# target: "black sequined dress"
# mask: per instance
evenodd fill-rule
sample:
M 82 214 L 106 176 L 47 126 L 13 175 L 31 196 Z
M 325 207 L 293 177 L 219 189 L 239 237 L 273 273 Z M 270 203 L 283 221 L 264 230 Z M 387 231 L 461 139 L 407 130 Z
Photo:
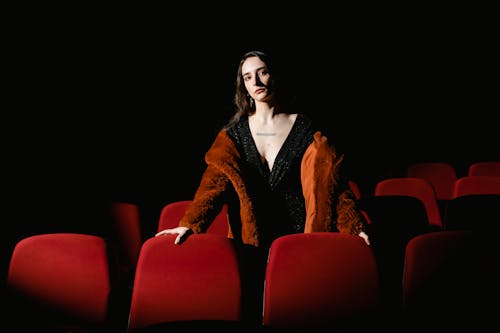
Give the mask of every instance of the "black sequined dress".
M 280 235 L 303 232 L 305 223 L 305 203 L 302 191 L 300 172 L 302 157 L 308 146 L 312 143 L 314 130 L 310 119 L 302 114 L 298 114 L 290 132 L 275 159 L 272 170 L 268 167 L 267 163 L 263 163 L 250 131 L 248 117 L 242 118 L 239 122 L 228 128 L 227 133 L 234 142 L 241 156 L 242 162 L 242 176 L 245 180 L 254 206 L 254 211 L 258 226 L 261 230 L 261 235 L 266 235 L 266 239 L 262 239 L 269 245 L 271 241 Z

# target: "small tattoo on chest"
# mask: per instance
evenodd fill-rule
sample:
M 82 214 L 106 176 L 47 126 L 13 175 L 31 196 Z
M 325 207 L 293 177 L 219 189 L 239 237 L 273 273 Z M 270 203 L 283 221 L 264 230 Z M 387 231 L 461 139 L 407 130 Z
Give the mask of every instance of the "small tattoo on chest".
M 256 132 L 256 135 L 259 136 L 276 136 L 277 133 L 273 133 L 261 132 Z

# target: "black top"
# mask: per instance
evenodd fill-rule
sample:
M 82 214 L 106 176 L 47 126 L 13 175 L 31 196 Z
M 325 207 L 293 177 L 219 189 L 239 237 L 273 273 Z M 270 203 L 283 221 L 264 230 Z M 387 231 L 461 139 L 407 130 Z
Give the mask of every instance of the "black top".
M 235 144 L 241 156 L 242 162 L 242 176 L 245 181 L 254 206 L 258 228 L 267 229 L 262 235 L 269 235 L 270 238 L 262 241 L 271 241 L 278 236 L 293 233 L 303 232 L 305 224 L 305 203 L 301 185 L 300 170 L 303 154 L 312 141 L 314 132 L 311 120 L 303 114 L 298 114 L 291 130 L 276 157 L 272 170 L 269 170 L 267 163 L 263 162 L 250 131 L 248 117 L 243 118 L 226 131 Z

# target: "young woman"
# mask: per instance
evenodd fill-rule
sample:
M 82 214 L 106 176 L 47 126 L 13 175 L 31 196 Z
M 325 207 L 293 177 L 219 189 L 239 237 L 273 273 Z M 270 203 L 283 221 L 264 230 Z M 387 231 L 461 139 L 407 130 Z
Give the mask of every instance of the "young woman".
M 260 325 L 262 310 L 263 285 L 268 251 L 273 240 L 282 235 L 307 232 L 342 232 L 360 236 L 369 244 L 368 236 L 364 231 L 366 222 L 357 207 L 353 192 L 349 189 L 347 180 L 342 178 L 340 172 L 343 156 L 339 156 L 321 132 L 315 129 L 310 119 L 304 113 L 293 113 L 278 90 L 277 76 L 268 55 L 259 51 L 252 51 L 244 54 L 237 71 L 235 100 L 236 112 L 230 121 L 218 134 L 205 156 L 207 166 L 193 200 L 177 227 L 160 231 L 156 235 L 176 234 L 175 243 L 180 245 L 190 234 L 205 232 L 225 202 L 228 204 L 229 234 L 239 248 L 242 284 L 242 308 L 243 320 L 253 325 Z
M 266 250 L 274 239 L 284 234 L 304 232 L 342 232 L 360 236 L 369 244 L 368 235 L 364 232 L 365 222 L 356 205 L 355 199 L 346 179 L 342 179 L 340 172 L 343 156 L 339 156 L 321 132 L 314 128 L 311 120 L 304 114 L 290 112 L 278 89 L 277 78 L 274 74 L 271 61 L 267 54 L 260 51 L 252 51 L 243 55 L 237 70 L 235 100 L 236 112 L 230 121 L 219 133 L 205 157 L 207 166 L 191 205 L 177 227 L 160 231 L 155 235 L 176 234 L 175 244 L 180 244 L 189 234 L 205 232 L 225 202 L 229 204 L 230 237 L 246 245 Z

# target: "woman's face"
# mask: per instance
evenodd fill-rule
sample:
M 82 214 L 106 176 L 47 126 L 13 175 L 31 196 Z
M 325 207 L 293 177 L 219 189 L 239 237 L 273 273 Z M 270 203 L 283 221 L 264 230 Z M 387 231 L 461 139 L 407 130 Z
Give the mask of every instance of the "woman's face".
M 249 95 L 256 101 L 262 101 L 269 96 L 270 92 L 268 86 L 270 78 L 270 74 L 265 63 L 257 56 L 253 56 L 246 59 L 242 65 L 242 75 L 245 86 Z

